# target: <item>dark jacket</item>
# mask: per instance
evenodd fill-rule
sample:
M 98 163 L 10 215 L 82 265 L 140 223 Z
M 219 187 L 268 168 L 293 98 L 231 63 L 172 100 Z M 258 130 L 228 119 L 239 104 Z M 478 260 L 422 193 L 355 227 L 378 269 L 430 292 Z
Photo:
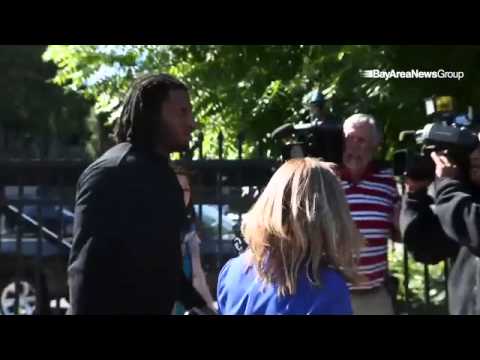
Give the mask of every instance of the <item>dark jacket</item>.
M 170 314 L 175 300 L 180 300 L 187 308 L 206 305 L 183 274 L 180 241 L 180 232 L 186 221 L 186 216 L 181 189 L 167 159 L 135 148 L 130 143 L 122 143 L 115 146 L 88 167 L 79 178 L 76 199 L 73 246 L 71 251 L 68 271 L 71 307 L 70 314 Z
M 437 181 L 435 185 L 434 208 L 430 208 L 431 199 L 426 193 L 408 194 L 404 199 L 400 219 L 400 228 L 406 244 L 417 256 L 423 256 L 432 261 L 424 261 L 428 263 L 434 263 L 442 257 L 447 257 L 455 254 L 455 248 L 451 245 L 456 244 L 460 246 L 460 250 L 448 279 L 449 293 L 449 309 L 451 314 L 480 314 L 480 197 L 479 190 L 456 180 L 444 178 Z M 429 247 L 430 255 L 426 255 Z

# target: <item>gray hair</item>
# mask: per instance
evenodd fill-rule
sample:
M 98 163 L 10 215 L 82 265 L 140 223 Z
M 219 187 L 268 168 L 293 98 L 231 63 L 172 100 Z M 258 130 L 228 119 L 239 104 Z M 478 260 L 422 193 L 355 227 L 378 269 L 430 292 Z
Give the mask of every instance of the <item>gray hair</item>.
M 344 121 L 343 126 L 343 131 L 350 127 L 354 127 L 361 124 L 366 124 L 370 125 L 373 131 L 374 139 L 376 141 L 377 145 L 381 143 L 383 139 L 383 135 L 381 130 L 377 124 L 375 118 L 370 115 L 361 113 L 357 113 L 349 117 Z

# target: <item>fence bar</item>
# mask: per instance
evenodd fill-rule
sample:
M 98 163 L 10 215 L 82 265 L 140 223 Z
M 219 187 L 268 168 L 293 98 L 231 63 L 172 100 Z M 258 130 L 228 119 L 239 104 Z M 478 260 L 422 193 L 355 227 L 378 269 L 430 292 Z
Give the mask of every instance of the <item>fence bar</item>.
M 444 262 L 444 280 L 445 292 L 445 296 L 446 308 L 448 312 L 449 306 L 449 298 L 448 279 L 449 274 L 450 260 L 448 259 L 447 258 Z
M 429 266 L 425 264 L 424 267 L 424 287 L 425 305 L 427 310 L 430 304 L 430 281 Z
M 408 313 L 410 309 L 409 278 L 409 265 L 408 250 L 406 245 L 405 243 L 403 248 L 404 252 L 403 254 L 404 276 L 404 282 L 403 282 L 405 293 L 405 302 L 406 310 L 405 308 L 406 313 Z
M 37 205 L 37 212 L 39 221 L 39 225 L 37 229 L 36 253 L 35 264 L 35 282 L 36 312 L 42 314 L 46 308 L 50 304 L 43 304 L 44 297 L 44 290 L 42 284 L 42 264 L 43 242 L 43 232 L 42 230 L 44 221 L 43 210 L 42 205 Z
M 21 278 L 23 270 L 23 253 L 22 249 L 23 225 L 21 220 L 18 216 L 16 219 L 17 220 L 16 253 L 17 259 L 16 263 L 15 286 L 15 299 L 14 304 L 15 310 L 15 314 L 19 315 L 20 303 L 20 286 Z M 18 181 L 19 187 L 19 199 L 22 200 L 24 196 L 24 190 L 23 181 Z M 23 204 L 20 204 L 19 211 L 23 214 Z M 19 180 L 23 180 L 21 177 Z

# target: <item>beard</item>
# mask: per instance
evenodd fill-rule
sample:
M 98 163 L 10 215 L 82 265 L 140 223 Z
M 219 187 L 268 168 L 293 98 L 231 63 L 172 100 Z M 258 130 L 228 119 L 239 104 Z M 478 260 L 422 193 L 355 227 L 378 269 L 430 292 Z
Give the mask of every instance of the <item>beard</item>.
M 167 133 L 163 133 L 157 137 L 157 144 L 158 144 L 169 152 L 183 152 L 189 150 L 190 137 L 182 136 L 175 135 Z
M 172 153 L 177 152 L 184 152 L 188 150 L 189 148 L 189 144 L 187 143 L 179 143 L 181 142 L 175 143 L 170 142 L 166 144 L 165 148 L 169 150 L 168 151 Z
M 370 159 L 364 156 L 359 155 L 352 152 L 346 152 L 343 158 L 343 162 L 346 167 L 352 171 L 357 172 L 365 170 L 368 165 L 370 161 Z
M 186 151 L 189 149 L 190 141 L 190 135 L 186 136 L 180 136 L 177 138 L 176 145 L 175 144 L 176 150 L 174 151 L 182 151 L 180 152 Z

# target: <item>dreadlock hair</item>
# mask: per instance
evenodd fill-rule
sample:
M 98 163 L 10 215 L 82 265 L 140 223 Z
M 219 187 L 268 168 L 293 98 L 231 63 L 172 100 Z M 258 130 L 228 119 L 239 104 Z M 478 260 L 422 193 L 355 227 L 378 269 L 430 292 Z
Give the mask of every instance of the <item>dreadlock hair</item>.
M 130 88 L 124 101 L 120 117 L 117 120 L 114 136 L 116 143 L 129 142 L 136 146 L 152 150 L 155 138 L 159 133 L 159 127 L 161 127 L 161 122 L 154 120 L 161 116 L 161 109 L 163 104 L 168 98 L 171 90 L 183 90 L 188 91 L 186 85 L 171 75 L 162 73 L 154 75 L 147 75 L 137 79 Z

